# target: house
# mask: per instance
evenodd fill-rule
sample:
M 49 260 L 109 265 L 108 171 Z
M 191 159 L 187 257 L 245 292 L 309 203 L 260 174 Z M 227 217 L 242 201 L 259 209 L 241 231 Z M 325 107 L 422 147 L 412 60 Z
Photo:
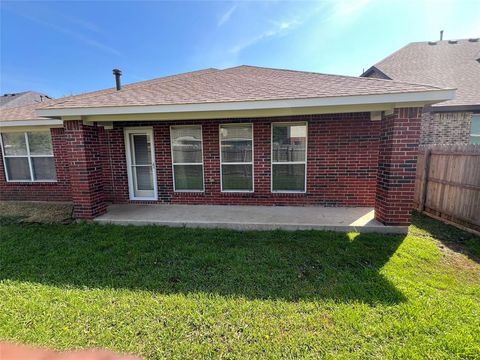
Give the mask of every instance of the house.
M 376 219 L 386 225 L 406 225 L 410 222 L 422 108 L 454 97 L 454 89 L 371 78 L 353 77 L 246 66 L 223 69 L 207 69 L 120 86 L 120 72 L 116 71 L 117 87 L 60 99 L 44 104 L 39 109 L 11 109 L 1 112 L 2 168 L 0 172 L 1 200 L 72 201 L 76 218 L 90 219 L 107 212 L 107 203 L 131 203 L 331 206 L 342 207 L 374 206 Z
M 40 103 L 44 101 L 48 101 L 52 98 L 47 95 L 42 93 L 31 91 L 24 91 L 26 92 L 14 93 L 7 93 L 0 97 L 0 109 L 4 109 L 26 105 Z
M 451 40 L 428 42 L 417 42 L 411 43 L 390 55 L 364 72 L 361 76 L 415 83 L 436 85 L 442 87 L 457 88 L 455 99 L 429 106 L 424 111 L 422 118 L 421 144 L 480 144 L 480 38 L 473 39 Z

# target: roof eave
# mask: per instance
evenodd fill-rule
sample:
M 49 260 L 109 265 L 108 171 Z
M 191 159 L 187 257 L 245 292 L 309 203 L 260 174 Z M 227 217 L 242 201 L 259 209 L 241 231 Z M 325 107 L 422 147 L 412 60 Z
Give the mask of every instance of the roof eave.
M 52 128 L 63 127 L 63 121 L 55 119 L 27 119 L 25 120 L 10 120 L 0 121 L 0 131 L 10 130 L 14 129 L 41 128 Z
M 364 95 L 295 99 L 268 100 L 256 101 L 228 102 L 161 105 L 123 106 L 88 107 L 40 109 L 36 111 L 38 116 L 56 118 L 71 116 L 112 115 L 144 114 L 165 113 L 178 113 L 213 112 L 217 111 L 222 112 L 250 110 L 248 111 L 271 109 L 319 108 L 326 107 L 383 104 L 396 104 L 395 107 L 401 107 L 401 104 L 410 103 L 429 105 L 440 102 L 453 99 L 455 95 L 455 89 L 440 89 L 435 90 L 386 94 Z
M 441 105 L 433 106 L 427 106 L 424 111 L 435 112 L 479 112 L 480 110 L 480 104 L 470 105 L 445 105 L 439 104 Z

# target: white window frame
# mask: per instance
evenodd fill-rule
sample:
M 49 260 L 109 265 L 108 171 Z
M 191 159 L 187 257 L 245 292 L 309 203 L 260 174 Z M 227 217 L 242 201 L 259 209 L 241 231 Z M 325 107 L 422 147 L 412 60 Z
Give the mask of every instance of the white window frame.
M 473 133 L 471 129 L 470 132 L 469 143 L 474 144 L 471 142 L 471 138 L 473 137 L 478 138 L 480 139 L 480 133 Z M 472 115 L 471 124 L 471 128 L 473 127 L 473 123 L 474 117 L 477 117 L 479 120 L 480 122 L 480 113 L 475 113 L 473 114 Z
M 294 122 L 296 121 L 289 121 L 285 122 L 271 122 L 271 140 L 270 138 L 271 145 L 271 169 L 270 173 L 271 187 L 271 193 L 287 193 L 298 194 L 307 193 L 307 166 L 308 144 L 308 122 L 306 121 Z M 292 125 L 294 126 L 303 125 L 306 127 L 305 144 L 305 160 L 303 161 L 286 162 L 282 161 L 280 162 L 278 161 L 274 162 L 273 149 L 273 131 L 274 125 Z M 304 186 L 304 190 L 273 190 L 273 177 L 274 176 L 273 169 L 273 165 L 287 165 L 304 164 L 305 166 Z
M 171 152 L 172 172 L 173 188 L 174 192 L 181 193 L 205 193 L 205 175 L 204 156 L 203 129 L 202 125 L 170 125 L 170 146 Z M 201 155 L 202 163 L 175 163 L 173 153 L 173 145 L 172 128 L 181 128 L 179 127 L 200 128 L 201 151 Z M 191 165 L 202 166 L 202 176 L 203 190 L 191 190 L 187 189 L 187 190 L 182 189 L 178 190 L 176 189 L 175 176 L 175 165 Z
M 153 127 L 125 127 L 124 130 L 124 138 L 126 155 L 129 196 L 129 200 L 137 200 L 154 201 L 158 200 L 158 191 L 157 180 L 155 148 L 154 135 L 153 131 Z M 149 197 L 140 197 L 135 195 L 132 166 L 132 160 L 131 153 L 133 145 L 130 140 L 130 134 L 149 135 L 151 140 L 151 148 L 153 187 L 153 196 Z
M 228 123 L 226 124 L 219 124 L 219 139 L 220 161 L 220 178 L 221 192 L 226 193 L 253 193 L 255 190 L 255 185 L 254 162 L 254 128 L 253 123 Z M 227 127 L 244 126 L 247 125 L 251 126 L 252 140 L 251 138 L 252 144 L 252 156 L 250 162 L 229 162 L 223 163 L 222 150 L 221 127 Z M 224 165 L 251 165 L 252 169 L 252 190 L 223 190 L 223 175 L 222 166 Z
M 27 155 L 6 155 L 4 149 L 3 139 L 3 135 L 8 133 L 0 133 L 0 145 L 2 152 L 3 161 L 5 177 L 7 182 L 14 183 L 57 183 L 58 181 L 55 161 L 54 159 L 55 175 L 57 179 L 53 180 L 35 180 L 34 177 L 32 158 L 44 158 L 48 157 L 55 158 L 53 147 L 53 140 L 52 143 L 52 155 L 32 155 L 30 152 L 30 148 L 28 136 L 28 132 L 19 132 L 24 134 L 26 145 Z M 8 172 L 6 162 L 6 158 L 27 158 L 29 167 L 30 175 L 30 180 L 11 180 Z M 46 131 L 29 131 L 32 132 L 48 132 Z M 50 132 L 50 129 L 47 130 Z

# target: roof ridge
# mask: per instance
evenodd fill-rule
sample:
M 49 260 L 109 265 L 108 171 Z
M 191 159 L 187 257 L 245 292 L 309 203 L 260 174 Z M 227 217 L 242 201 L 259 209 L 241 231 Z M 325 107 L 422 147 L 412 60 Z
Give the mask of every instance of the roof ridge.
M 373 81 L 393 83 L 413 85 L 420 85 L 432 87 L 436 89 L 442 90 L 449 89 L 455 89 L 451 88 L 440 87 L 435 85 L 419 83 L 408 82 L 395 80 L 381 79 L 375 78 L 363 77 L 344 75 L 340 75 L 324 73 L 309 71 L 295 70 L 279 68 L 273 68 L 260 66 L 244 65 L 234 67 L 225 69 L 226 70 L 243 67 L 259 68 L 263 69 L 276 70 L 280 71 L 302 73 L 309 74 L 313 74 L 331 77 L 339 77 L 352 79 L 367 80 Z
M 55 100 L 55 104 L 61 104 L 74 98 L 81 96 L 85 98 L 89 98 L 93 96 L 108 94 L 117 92 L 118 91 L 123 91 L 133 89 L 140 88 L 146 84 L 144 83 L 149 83 L 163 79 L 175 78 L 176 77 L 186 75 L 200 76 L 201 75 L 215 71 L 222 71 L 215 68 L 207 68 L 205 69 L 195 70 L 178 74 L 170 75 L 165 76 L 133 83 L 128 84 L 124 86 L 121 90 L 117 90 L 113 87 L 80 94 L 73 95 L 60 98 Z M 201 72 L 201 73 L 194 75 L 197 72 Z

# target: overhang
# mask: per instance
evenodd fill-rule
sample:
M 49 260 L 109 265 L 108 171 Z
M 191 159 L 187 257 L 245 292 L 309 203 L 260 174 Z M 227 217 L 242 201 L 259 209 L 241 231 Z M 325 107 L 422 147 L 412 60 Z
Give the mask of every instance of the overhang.
M 429 105 L 454 98 L 456 89 L 440 89 L 438 90 L 368 95 L 291 99 L 227 102 L 208 102 L 204 103 L 126 106 L 83 107 L 39 109 L 35 112 L 40 116 L 60 119 L 69 116 L 91 117 L 90 120 L 101 121 L 103 117 L 107 121 L 112 121 L 116 116 L 120 117 L 130 115 L 155 116 L 167 118 L 171 120 L 182 119 L 191 119 L 227 117 L 262 117 L 274 113 L 290 115 L 300 115 L 322 113 L 357 112 L 366 111 L 378 111 L 400 107 L 415 107 Z

